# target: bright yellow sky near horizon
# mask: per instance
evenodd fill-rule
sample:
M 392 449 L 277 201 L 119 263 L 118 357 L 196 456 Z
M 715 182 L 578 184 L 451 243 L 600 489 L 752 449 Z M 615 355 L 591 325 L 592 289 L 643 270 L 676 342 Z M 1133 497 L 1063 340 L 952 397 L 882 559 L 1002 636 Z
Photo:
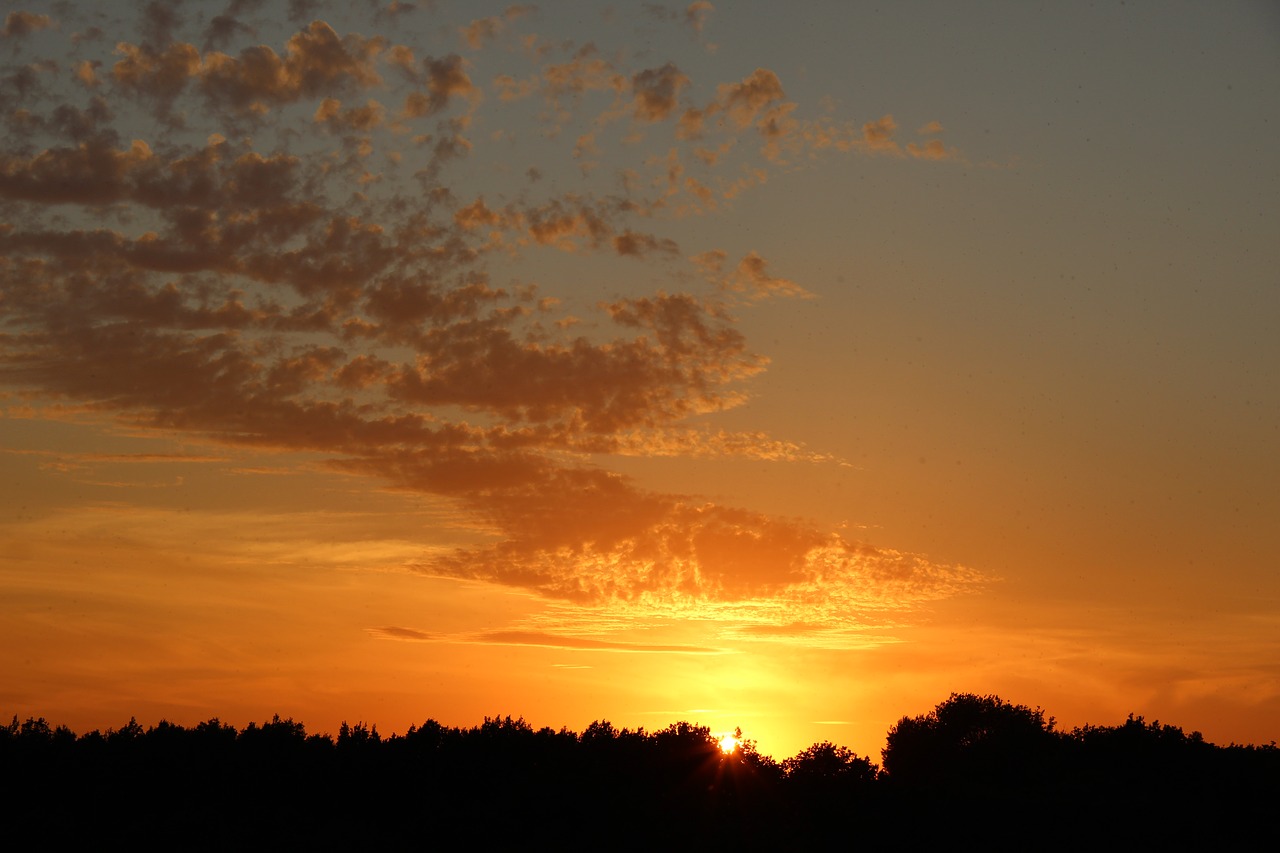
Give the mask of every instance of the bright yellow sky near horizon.
M 30 3 L 5 14 L 0 55 L 0 712 L 88 729 L 218 718 L 237 725 L 287 715 L 320 732 L 363 719 L 389 734 L 430 718 L 465 727 L 497 714 L 580 731 L 595 719 L 653 730 L 682 719 L 750 737 L 778 759 L 826 739 L 877 759 L 888 727 L 961 691 L 1042 707 L 1063 726 L 1120 723 L 1129 712 L 1203 732 L 1212 742 L 1270 742 L 1280 737 L 1280 178 L 1271 148 L 1280 117 L 1280 14 L 1274 4 L 805 3 L 782 15 L 777 4 L 188 2 L 177 4 Z

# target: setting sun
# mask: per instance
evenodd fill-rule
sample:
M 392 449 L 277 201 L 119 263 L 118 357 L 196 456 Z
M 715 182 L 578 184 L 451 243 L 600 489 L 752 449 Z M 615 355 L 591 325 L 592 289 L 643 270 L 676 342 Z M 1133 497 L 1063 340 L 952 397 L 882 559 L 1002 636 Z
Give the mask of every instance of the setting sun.
M 732 754 L 739 746 L 739 739 L 732 734 L 727 734 L 719 739 L 719 747 L 722 753 L 726 755 Z

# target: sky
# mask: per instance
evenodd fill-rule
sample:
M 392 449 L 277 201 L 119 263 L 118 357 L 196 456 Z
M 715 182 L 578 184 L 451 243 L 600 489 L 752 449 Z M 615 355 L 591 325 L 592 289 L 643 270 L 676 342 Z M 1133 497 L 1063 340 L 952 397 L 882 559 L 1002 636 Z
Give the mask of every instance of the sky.
M 889 726 L 964 691 L 1044 708 L 1063 729 L 1145 715 L 1225 743 L 1280 739 L 1280 166 L 1280 7 L 1271 2 L 930 3 L 547 3 L 189 2 L 10 4 L 0 44 L 0 716 L 41 716 L 76 729 L 289 716 L 322 733 L 362 719 L 390 734 L 429 719 L 465 727 L 497 714 L 579 731 L 595 719 L 652 731 L 681 719 L 744 734 L 779 759 L 825 739 L 877 759 Z

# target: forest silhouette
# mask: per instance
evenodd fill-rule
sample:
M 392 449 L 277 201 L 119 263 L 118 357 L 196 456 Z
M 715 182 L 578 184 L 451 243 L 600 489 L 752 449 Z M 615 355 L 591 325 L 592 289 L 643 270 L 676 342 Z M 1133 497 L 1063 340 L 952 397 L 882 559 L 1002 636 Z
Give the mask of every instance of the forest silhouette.
M 132 719 L 122 728 L 80 734 L 35 717 L 0 727 L 0 807 L 11 836 L 34 838 L 39 847 L 125 838 L 135 847 L 180 849 L 433 847 L 487 849 L 516 846 L 564 849 L 908 849 L 967 840 L 993 849 L 1063 849 L 1090 846 L 1185 849 L 1240 840 L 1256 849 L 1276 849 L 1280 777 L 1280 748 L 1270 745 L 1213 745 L 1196 733 L 1131 716 L 1121 724 L 1060 730 L 1041 710 L 978 694 L 953 694 L 926 715 L 904 717 L 889 729 L 880 764 L 827 741 L 780 761 L 762 754 L 748 739 L 726 754 L 709 728 L 683 721 L 651 733 L 596 721 L 580 733 L 533 727 L 522 719 L 495 716 L 472 728 L 449 727 L 432 720 L 384 738 L 373 725 L 343 723 L 337 735 L 309 734 L 302 723 L 278 717 L 239 730 L 214 718 L 189 728 L 164 721 L 145 729 Z

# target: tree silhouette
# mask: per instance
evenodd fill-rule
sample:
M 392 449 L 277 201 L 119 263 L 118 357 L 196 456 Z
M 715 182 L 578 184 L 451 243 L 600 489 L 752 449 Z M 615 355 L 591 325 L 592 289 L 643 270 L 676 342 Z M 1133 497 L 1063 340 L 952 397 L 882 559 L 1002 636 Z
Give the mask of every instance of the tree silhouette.
M 789 781 L 804 787 L 845 786 L 868 786 L 876 781 L 880 769 L 868 759 L 859 756 L 847 748 L 824 741 L 812 745 L 791 758 L 782 761 L 782 767 Z
M 926 715 L 902 718 L 888 733 L 882 756 L 887 775 L 896 783 L 924 789 L 990 789 L 1002 792 L 1022 791 L 1043 782 L 1059 740 L 1052 717 L 1046 720 L 1042 709 L 1009 703 L 997 697 L 955 693 Z
M 779 763 L 760 753 L 749 739 L 726 755 L 707 727 L 682 720 L 650 734 L 596 720 L 581 733 L 533 727 L 522 718 L 496 716 L 468 729 L 431 721 L 385 738 L 370 723 L 342 724 L 337 735 L 309 734 L 301 723 L 279 717 L 238 730 L 214 718 L 188 729 L 164 720 L 146 730 L 133 718 L 124 727 L 80 735 L 35 717 L 0 726 L 0 815 L 11 835 L 49 848 L 88 844 L 104 837 L 128 838 L 138 846 L 212 850 L 232 847 L 411 848 L 448 844 L 487 848 L 550 846 L 560 849 L 751 849 L 872 847 L 915 848 L 971 836 L 996 849 L 1091 846 L 1101 837 L 1129 847 L 1277 847 L 1277 823 L 1268 818 L 1280 798 L 1280 752 L 1274 745 L 1217 747 L 1196 733 L 1133 716 L 1118 726 L 1087 726 L 1060 734 L 1041 710 L 982 695 L 953 694 L 927 714 L 903 718 L 887 732 L 883 770 L 844 747 L 824 740 Z

